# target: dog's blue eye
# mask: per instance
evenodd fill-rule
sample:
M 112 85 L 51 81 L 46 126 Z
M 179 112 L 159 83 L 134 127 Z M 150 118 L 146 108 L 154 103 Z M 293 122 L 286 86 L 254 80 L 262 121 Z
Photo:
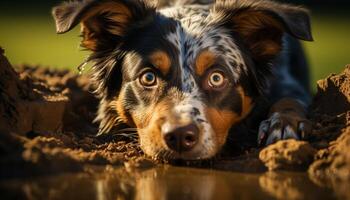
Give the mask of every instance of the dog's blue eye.
M 152 72 L 146 72 L 142 74 L 140 78 L 140 83 L 144 86 L 148 87 L 156 85 L 156 75 Z

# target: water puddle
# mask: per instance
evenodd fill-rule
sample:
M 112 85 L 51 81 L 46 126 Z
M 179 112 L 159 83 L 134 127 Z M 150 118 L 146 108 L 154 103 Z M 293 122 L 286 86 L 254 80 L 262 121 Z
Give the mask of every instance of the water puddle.
M 95 199 L 99 200 L 120 199 L 140 199 L 150 200 L 157 199 L 164 200 L 195 199 L 204 200 L 249 199 L 343 199 L 350 198 L 349 189 L 335 190 L 325 187 L 320 186 L 311 181 L 306 173 L 271 173 L 271 172 L 259 174 L 236 173 L 223 171 L 165 166 L 142 170 L 126 170 L 125 168 L 104 170 L 93 170 L 90 172 L 36 178 L 27 180 L 8 180 L 0 182 L 1 199 Z M 338 185 L 340 189 L 343 186 Z

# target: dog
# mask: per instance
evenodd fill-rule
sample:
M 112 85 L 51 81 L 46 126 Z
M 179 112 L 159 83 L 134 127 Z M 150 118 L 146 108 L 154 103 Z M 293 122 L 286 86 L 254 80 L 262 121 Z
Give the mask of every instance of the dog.
M 174 160 L 200 160 L 212 158 L 222 149 L 234 127 L 248 120 L 258 123 L 257 132 L 257 144 L 265 146 L 284 139 L 304 139 L 312 130 L 306 115 L 307 105 L 311 102 L 308 86 L 308 69 L 303 50 L 298 40 L 313 41 L 308 10 L 301 7 L 265 0 L 250 0 L 180 1 L 114 0 L 82 0 L 63 3 L 53 9 L 53 15 L 56 23 L 57 33 L 61 34 L 69 31 L 80 23 L 82 39 L 81 45 L 92 52 L 86 61 L 93 63 L 92 80 L 96 85 L 96 93 L 100 99 L 100 104 L 96 119 L 99 124 L 99 134 L 109 133 L 123 124 L 137 129 L 140 146 L 146 155 L 157 159 Z M 264 120 L 256 121 L 259 117 L 263 116 Z

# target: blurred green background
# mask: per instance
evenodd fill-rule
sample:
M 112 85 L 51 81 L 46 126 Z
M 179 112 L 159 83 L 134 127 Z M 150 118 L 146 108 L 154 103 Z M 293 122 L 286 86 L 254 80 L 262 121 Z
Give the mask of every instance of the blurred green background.
M 79 46 L 79 28 L 73 29 L 75 30 L 63 35 L 57 35 L 55 32 L 55 25 L 50 13 L 50 9 L 53 5 L 57 5 L 61 1 L 55 0 L 50 1 L 46 0 L 26 1 L 19 1 L 1 0 L 0 5 L 0 46 L 5 49 L 5 53 L 12 64 L 20 64 L 24 63 L 34 65 L 76 69 L 86 56 L 88 52 L 82 51 Z M 311 68 L 311 79 L 312 89 L 316 87 L 315 81 L 325 77 L 331 73 L 337 73 L 341 71 L 346 64 L 350 64 L 350 7 L 348 1 L 330 1 L 314 0 L 304 1 L 301 0 L 296 3 L 306 4 L 311 10 L 312 23 L 314 39 L 314 42 L 305 42 L 304 44 Z

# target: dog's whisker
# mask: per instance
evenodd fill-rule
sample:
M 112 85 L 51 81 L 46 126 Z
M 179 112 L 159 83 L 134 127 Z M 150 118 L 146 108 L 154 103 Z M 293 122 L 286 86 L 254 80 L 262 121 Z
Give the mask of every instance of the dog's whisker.
M 118 130 L 121 131 L 129 131 L 132 132 L 130 131 L 137 132 L 137 128 L 125 128 L 123 129 Z
M 160 160 L 161 155 L 162 151 L 160 150 L 156 152 L 154 156 L 155 160 Z
M 166 151 L 164 155 L 165 160 L 169 160 L 169 159 L 171 152 L 170 151 Z

